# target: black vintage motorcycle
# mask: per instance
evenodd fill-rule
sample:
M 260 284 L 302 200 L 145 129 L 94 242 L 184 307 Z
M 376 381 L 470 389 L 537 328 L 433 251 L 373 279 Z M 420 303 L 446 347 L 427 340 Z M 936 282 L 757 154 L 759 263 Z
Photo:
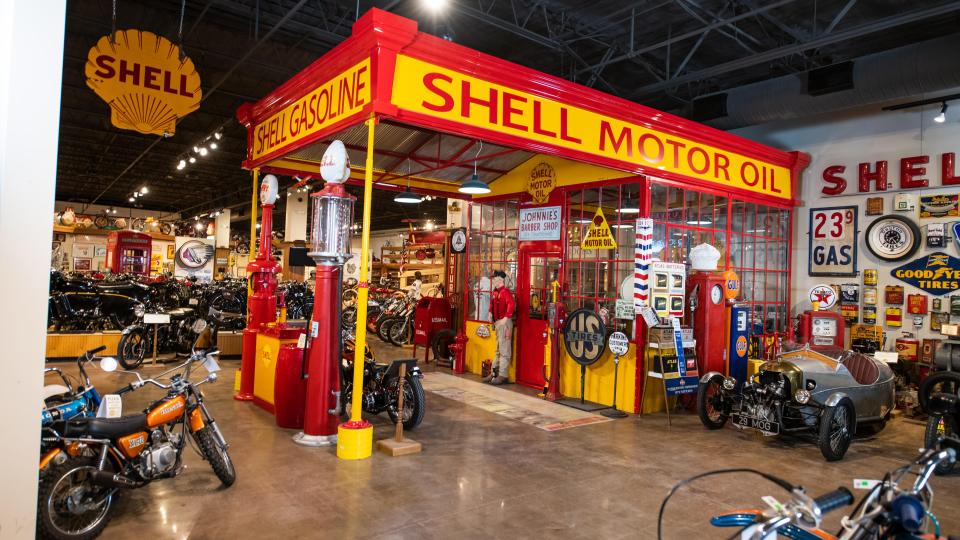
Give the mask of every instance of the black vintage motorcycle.
M 154 336 L 156 335 L 157 352 L 163 354 L 169 353 L 186 354 L 190 352 L 191 345 L 198 334 L 206 326 L 206 321 L 196 316 L 193 308 L 173 308 L 157 314 L 169 316 L 171 322 L 163 324 L 145 324 L 142 316 L 134 323 L 124 328 L 117 349 L 117 359 L 124 368 L 129 370 L 139 367 L 147 356 L 153 352 Z
M 421 381 L 422 374 L 415 358 L 394 360 L 387 364 L 377 363 L 372 351 L 369 347 L 365 347 L 364 378 L 364 386 L 361 399 L 363 410 L 372 414 L 378 414 L 386 410 L 392 422 L 396 423 L 398 419 L 397 405 L 401 386 L 403 390 L 403 429 L 413 429 L 422 422 L 425 412 L 425 396 Z M 344 333 L 341 367 L 341 401 L 344 405 L 342 414 L 349 415 L 352 398 L 352 380 L 355 351 L 355 343 L 351 335 Z M 406 375 L 401 382 L 399 375 L 401 365 L 406 365 Z
M 284 282 L 278 288 L 278 294 L 283 293 L 287 312 L 287 320 L 293 320 L 308 319 L 312 316 L 313 308 L 314 296 L 312 292 L 305 283 L 297 282 Z
M 69 277 L 54 270 L 51 274 L 48 308 L 48 325 L 56 331 L 95 331 L 108 328 L 121 329 L 135 320 L 142 312 L 144 304 L 150 301 L 151 295 L 150 286 L 134 282 L 99 282 L 94 280 Z
M 183 470 L 182 453 L 190 437 L 195 441 L 201 456 L 209 462 L 214 472 L 224 486 L 231 486 L 236 480 L 236 472 L 228 451 L 228 446 L 214 419 L 205 406 L 200 385 L 216 381 L 219 368 L 209 331 L 198 338 L 194 351 L 185 362 L 150 379 L 144 379 L 134 372 L 137 380 L 116 392 L 122 394 L 150 385 L 166 390 L 166 395 L 149 406 L 141 413 L 114 418 L 98 418 L 80 417 L 52 424 L 44 430 L 44 439 L 51 448 L 41 459 L 37 528 L 38 538 L 89 539 L 98 536 L 111 518 L 111 511 L 122 490 L 141 488 L 154 480 L 175 477 Z M 195 368 L 201 364 L 209 375 L 197 382 L 191 381 Z M 103 358 L 100 368 L 112 372 L 117 366 L 113 359 Z

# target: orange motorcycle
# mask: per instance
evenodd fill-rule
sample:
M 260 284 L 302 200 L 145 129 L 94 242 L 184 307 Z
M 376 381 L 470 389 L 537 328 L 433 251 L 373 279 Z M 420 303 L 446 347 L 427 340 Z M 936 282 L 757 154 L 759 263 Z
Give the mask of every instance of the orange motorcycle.
M 165 390 L 167 394 L 147 407 L 143 413 L 116 417 L 80 418 L 58 423 L 45 431 L 45 442 L 52 442 L 52 448 L 41 457 L 37 531 L 39 537 L 71 540 L 95 538 L 106 526 L 121 489 L 137 489 L 157 479 L 175 477 L 182 469 L 182 453 L 190 437 L 224 486 L 231 486 L 236 480 L 236 472 L 228 452 L 228 446 L 215 421 L 206 408 L 199 386 L 216 380 L 219 367 L 216 358 L 217 350 L 200 350 L 195 346 L 192 354 L 185 362 L 152 378 L 145 379 L 133 372 L 137 380 L 116 392 L 121 395 L 149 384 Z M 198 382 L 191 382 L 191 376 L 198 363 L 207 370 L 207 376 Z M 118 367 L 115 358 L 103 358 L 100 369 L 113 372 Z M 206 331 L 197 342 L 210 337 Z

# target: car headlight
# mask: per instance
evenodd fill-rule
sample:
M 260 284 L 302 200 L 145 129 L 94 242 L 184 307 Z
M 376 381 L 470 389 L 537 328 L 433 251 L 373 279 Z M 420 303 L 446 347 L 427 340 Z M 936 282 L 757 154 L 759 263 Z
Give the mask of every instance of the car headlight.
M 735 388 L 736 384 L 736 379 L 732 377 L 728 377 L 723 380 L 723 388 L 727 390 L 732 390 Z
M 811 397 L 811 393 L 807 390 L 803 389 L 800 389 L 795 392 L 794 397 L 795 401 L 800 404 L 804 404 L 808 403 Z
M 142 304 L 138 304 L 134 306 L 134 313 L 137 317 L 141 317 L 142 318 L 145 312 L 145 308 Z

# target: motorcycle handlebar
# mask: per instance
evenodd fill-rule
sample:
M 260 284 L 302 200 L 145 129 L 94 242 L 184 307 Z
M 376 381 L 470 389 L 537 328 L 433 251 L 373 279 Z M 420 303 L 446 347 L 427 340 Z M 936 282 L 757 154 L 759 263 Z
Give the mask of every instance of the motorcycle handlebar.
M 854 503 L 854 495 L 845 487 L 839 487 L 838 489 L 816 497 L 813 501 L 820 510 L 821 515 L 825 514 L 842 507 Z
M 101 346 L 91 350 L 88 350 L 87 353 L 89 355 L 93 355 L 102 351 L 106 350 L 107 347 L 105 345 L 101 345 Z

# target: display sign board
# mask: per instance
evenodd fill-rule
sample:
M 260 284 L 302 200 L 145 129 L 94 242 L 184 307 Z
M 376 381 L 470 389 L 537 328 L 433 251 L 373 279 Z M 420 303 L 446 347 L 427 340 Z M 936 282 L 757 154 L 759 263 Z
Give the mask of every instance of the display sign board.
M 359 113 L 371 100 L 371 86 L 370 59 L 366 58 L 353 66 L 318 85 L 309 93 L 252 127 L 252 147 L 251 158 L 255 160 L 279 150 L 335 124 L 343 123 L 346 119 Z
M 170 324 L 170 315 L 165 313 L 144 313 L 143 318 L 143 324 Z
M 87 86 L 109 105 L 111 110 L 111 122 L 115 127 L 155 135 L 170 136 L 174 134 L 177 120 L 198 109 L 202 97 L 201 82 L 192 60 L 181 54 L 181 49 L 165 38 L 146 31 L 130 29 L 116 31 L 112 36 L 102 36 L 89 51 L 84 69 Z
M 956 194 L 947 194 L 943 195 L 920 195 L 920 218 L 932 218 L 957 217 L 960 213 L 958 213 L 958 204 L 960 197 Z
M 561 238 L 561 206 L 555 206 L 544 207 L 521 208 L 519 212 L 519 241 L 555 241 Z
M 615 305 L 615 318 L 621 320 L 634 320 L 636 317 L 636 312 L 634 304 L 631 300 L 625 300 L 617 298 Z
M 175 277 L 184 278 L 196 277 L 199 282 L 210 282 L 213 278 L 215 248 L 214 247 L 214 240 L 205 238 L 175 237 L 175 243 L 176 247 L 174 260 L 175 264 L 174 271 Z
M 602 207 L 598 207 L 589 225 L 581 243 L 581 250 L 617 249 L 617 244 L 614 238 L 610 227 L 602 211 Z
M 928 293 L 938 296 L 955 292 L 960 288 L 960 260 L 943 252 L 937 252 L 916 259 L 891 271 L 893 277 Z
M 858 209 L 855 205 L 842 207 L 816 208 L 810 209 L 808 267 L 808 273 L 812 276 L 857 276 L 857 221 Z
M 833 307 L 837 302 L 838 296 L 834 288 L 826 284 L 816 284 L 808 292 L 808 298 L 811 303 L 815 302 L 819 302 L 819 309 L 824 310 Z
M 697 179 L 721 186 L 723 190 L 736 189 L 788 201 L 792 200 L 791 172 L 787 167 L 770 163 L 739 153 L 718 148 L 670 133 L 589 110 L 571 101 L 563 102 L 439 66 L 404 54 L 398 54 L 396 61 L 391 98 L 391 103 L 402 110 L 465 126 L 472 132 L 479 130 L 597 157 L 611 166 L 635 172 L 669 173 Z
M 663 369 L 663 382 L 665 387 L 665 391 L 668 396 L 696 393 L 698 389 L 699 379 L 695 372 L 691 375 L 688 371 L 683 344 L 682 332 L 678 318 L 671 318 L 671 324 L 673 329 L 674 343 L 676 353 L 675 362 L 665 362 Z
M 541 161 L 531 170 L 526 186 L 526 190 L 531 196 L 535 204 L 544 204 L 548 202 L 550 194 L 557 185 L 557 174 L 554 168 L 548 163 Z
M 608 347 L 613 354 L 617 356 L 622 356 L 626 354 L 629 348 L 629 340 L 623 332 L 616 331 L 611 334 L 608 340 Z
M 577 363 L 583 366 L 591 365 L 597 361 L 603 353 L 605 348 L 605 327 L 603 321 L 597 313 L 589 309 L 582 308 L 575 311 L 568 316 L 563 331 L 564 344 L 568 355 Z
M 453 230 L 450 237 L 451 249 L 452 253 L 457 254 L 463 254 L 466 250 L 467 240 L 466 229 L 462 227 Z

